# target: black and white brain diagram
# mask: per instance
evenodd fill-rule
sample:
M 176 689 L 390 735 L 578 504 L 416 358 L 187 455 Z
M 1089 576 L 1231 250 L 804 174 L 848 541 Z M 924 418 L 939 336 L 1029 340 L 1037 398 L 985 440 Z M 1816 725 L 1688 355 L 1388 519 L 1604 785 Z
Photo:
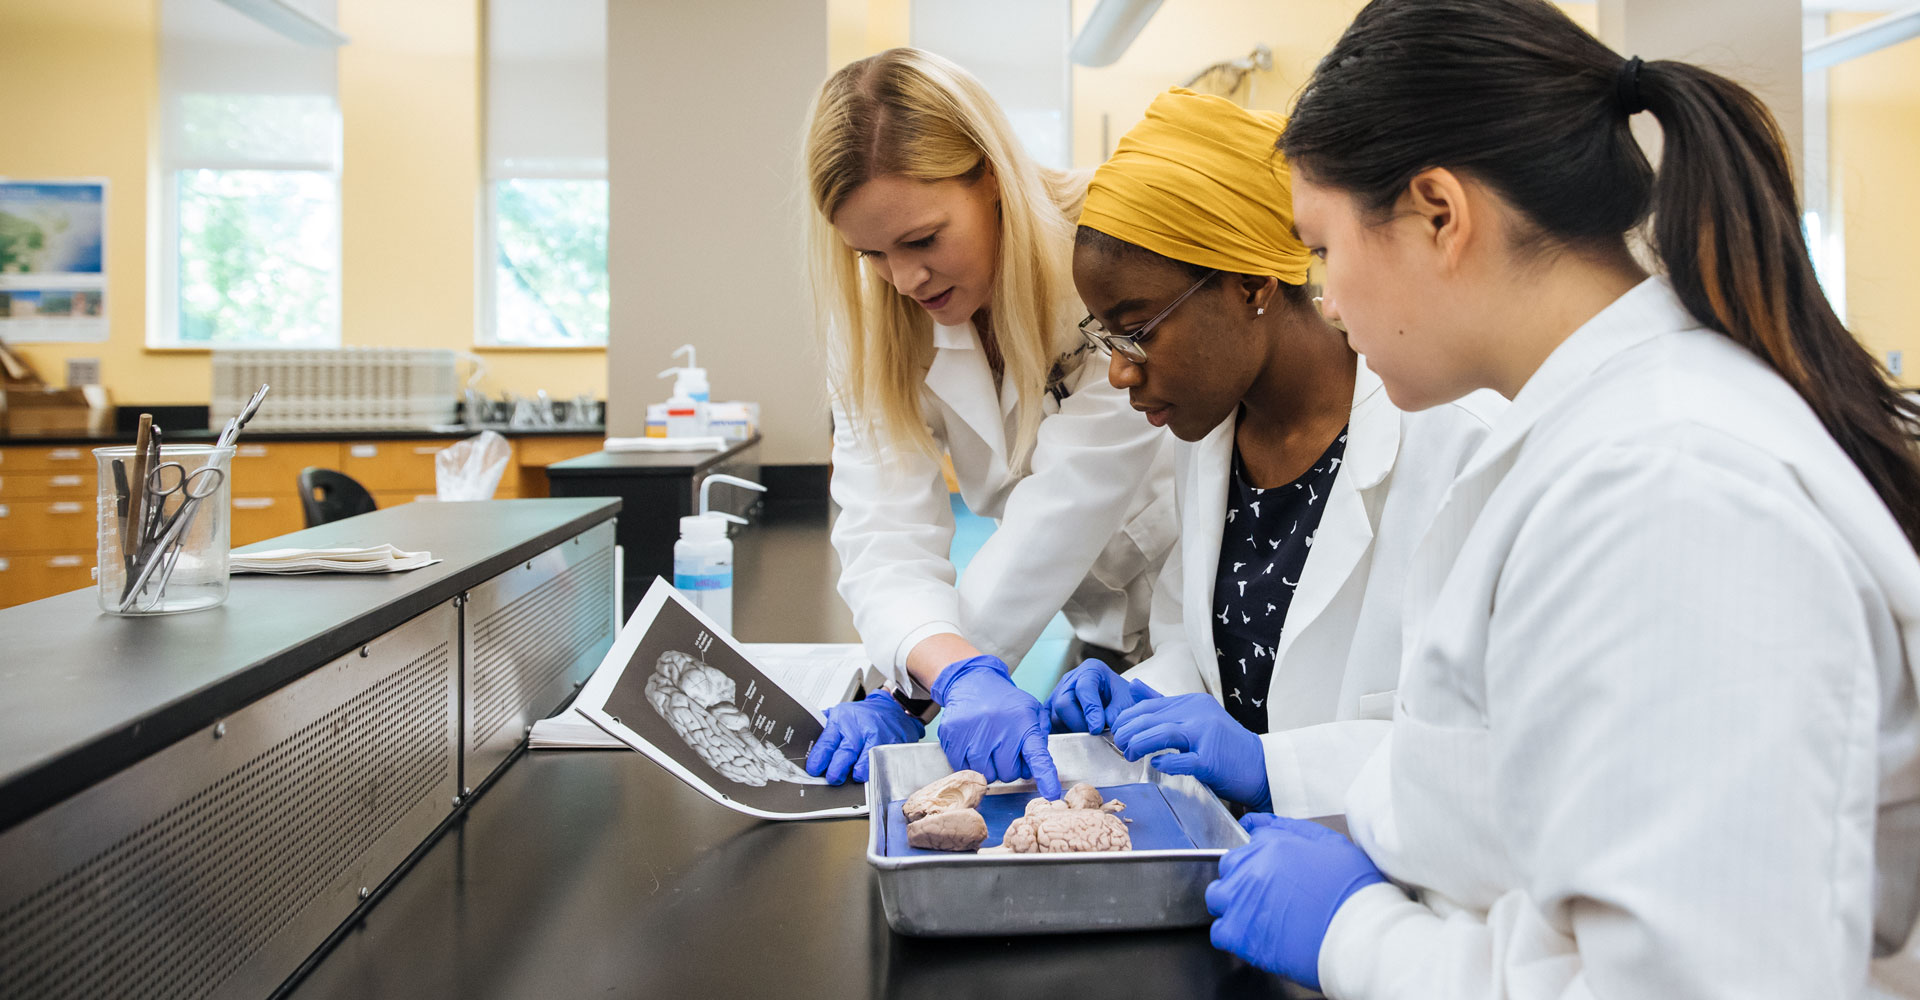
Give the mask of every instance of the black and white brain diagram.
M 736 705 L 736 682 L 731 676 L 682 652 L 669 650 L 661 655 L 644 687 L 648 703 L 705 763 L 730 781 L 757 787 L 773 782 L 824 784 L 824 779 L 810 776 L 774 746 L 759 737 L 748 714 Z

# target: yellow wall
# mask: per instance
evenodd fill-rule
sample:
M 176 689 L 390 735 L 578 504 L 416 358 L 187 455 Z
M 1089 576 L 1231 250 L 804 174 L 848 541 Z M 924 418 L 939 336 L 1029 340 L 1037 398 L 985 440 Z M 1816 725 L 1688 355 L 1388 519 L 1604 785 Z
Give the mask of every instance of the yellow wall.
M 1565 13 L 1589 32 L 1597 36 L 1599 32 L 1597 3 L 1562 3 L 1558 5 Z
M 910 9 L 906 0 L 828 0 L 829 31 L 828 67 L 836 70 L 849 62 L 895 47 L 907 45 L 910 37 Z
M 1362 0 L 1185 0 L 1163 5 L 1118 62 L 1102 68 L 1073 67 L 1074 166 L 1091 167 L 1102 163 L 1122 134 L 1140 121 L 1149 102 L 1168 87 L 1185 82 L 1208 65 L 1249 55 L 1257 44 L 1266 44 L 1273 52 L 1273 70 L 1251 73 L 1234 96 L 1248 107 L 1285 112 L 1317 63 L 1364 4 Z M 1559 5 L 1591 32 L 1597 28 L 1596 3 L 1571 3 Z M 1076 34 L 1093 10 L 1097 0 L 1071 0 Z
M 0 93 L 6 93 L 9 140 L 0 144 L 0 175 L 20 179 L 104 177 L 108 180 L 105 262 L 109 272 L 106 311 L 112 338 L 107 343 L 15 346 L 53 384 L 63 383 L 66 356 L 98 356 L 114 390 L 155 402 L 188 401 L 206 395 L 206 362 L 200 357 L 148 354 L 141 348 L 147 299 L 146 233 L 148 160 L 157 89 L 157 6 L 154 0 L 12 0 L 0 4 Z
M 339 0 L 339 20 L 352 42 L 340 53 L 339 88 L 344 129 L 342 191 L 342 340 L 346 345 L 473 348 L 481 101 L 479 0 Z M 146 350 L 148 177 L 157 101 L 157 3 L 153 0 L 7 0 L 0 4 L 0 92 L 8 95 L 10 141 L 0 144 L 0 176 L 22 178 L 109 177 L 108 251 L 110 340 L 103 344 L 16 345 L 50 383 L 62 383 L 66 357 L 100 357 L 104 381 L 120 403 L 206 403 L 210 383 L 210 356 L 200 351 Z M 488 390 L 528 393 L 542 387 L 561 397 L 606 391 L 605 351 L 485 350 Z
M 1920 283 L 1917 278 L 1916 234 L 1920 234 L 1920 191 L 1914 180 L 1920 173 L 1920 40 L 1912 40 L 1836 66 L 1830 74 L 1830 183 L 1841 198 L 1846 262 L 1846 298 L 1848 326 L 1881 358 L 1889 348 L 1904 351 L 1904 383 L 1920 385 Z M 1833 14 L 1828 29 L 1835 33 L 1875 18 L 1873 14 Z
M 1317 62 L 1363 4 L 1363 0 L 1315 0 L 1280 3 L 1273 0 L 1190 0 L 1163 5 L 1118 61 L 1106 67 L 1073 66 L 1073 165 L 1088 168 L 1103 162 L 1120 136 L 1140 121 L 1148 104 L 1168 87 L 1182 83 L 1210 64 L 1246 56 L 1261 42 L 1273 49 L 1274 70 L 1249 74 L 1250 91 L 1244 88 L 1234 96 L 1251 108 L 1284 111 Z M 1095 0 L 1073 0 L 1073 22 L 1077 34 L 1096 5 Z
M 399 345 L 472 349 L 480 131 L 479 0 L 340 0 L 341 27 L 354 39 L 341 53 L 340 94 L 344 121 L 342 337 L 348 345 Z M 105 176 L 110 182 L 107 250 L 111 339 L 105 344 L 15 345 L 49 382 L 61 382 L 67 356 L 100 357 L 105 381 L 119 402 L 204 403 L 209 379 L 206 353 L 146 350 L 148 173 L 156 135 L 157 7 L 155 0 L 6 0 L 0 3 L 0 92 L 8 95 L 10 142 L 0 143 L 0 176 L 23 178 Z M 1920 157 L 1920 42 L 1910 42 L 1840 66 L 1832 73 L 1832 179 L 1845 204 L 1849 324 L 1877 353 L 1896 347 L 1920 367 L 1920 283 L 1912 280 L 1913 234 L 1920 231 L 1920 191 L 1910 181 Z M 1121 61 L 1107 68 L 1074 68 L 1075 164 L 1093 166 L 1110 143 L 1135 123 L 1154 94 L 1212 62 L 1244 55 L 1261 41 L 1274 48 L 1276 67 L 1253 77 L 1252 106 L 1284 110 L 1311 67 L 1348 21 L 1361 0 L 1187 0 L 1164 6 Z M 486 350 L 490 390 L 606 393 L 606 365 L 603 351 Z M 907 41 L 909 0 L 830 0 L 829 48 L 832 66 Z M 1595 27 L 1594 3 L 1561 5 L 1590 30 Z M 1836 32 L 1876 16 L 1853 14 L 1833 16 Z M 1072 0 L 1076 28 L 1090 14 L 1094 0 Z

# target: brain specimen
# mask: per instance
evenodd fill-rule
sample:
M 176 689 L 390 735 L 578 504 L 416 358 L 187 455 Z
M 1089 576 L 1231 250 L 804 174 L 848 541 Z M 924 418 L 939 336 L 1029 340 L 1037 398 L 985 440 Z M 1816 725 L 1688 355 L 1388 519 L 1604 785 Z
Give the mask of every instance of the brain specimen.
M 974 770 L 961 770 L 926 785 L 909 796 L 903 804 L 903 811 L 910 822 L 935 813 L 975 808 L 983 797 L 986 786 L 984 775 Z
M 907 831 L 909 845 L 915 848 L 948 851 L 970 851 L 978 847 L 987 837 L 988 829 L 982 815 L 974 808 L 967 807 L 931 813 L 909 824 Z
M 825 779 L 811 777 L 774 747 L 753 735 L 751 718 L 732 703 L 737 691 L 732 678 L 682 652 L 668 651 L 662 654 L 644 689 L 649 704 L 706 763 L 725 778 L 738 783 L 758 787 L 774 781 L 820 784 Z
M 1087 783 L 1078 783 L 1057 800 L 1035 797 L 1026 804 L 1023 817 L 1011 822 L 999 847 L 980 849 L 981 854 L 1046 853 L 1132 850 L 1126 822 L 1116 815 L 1125 809 L 1124 803 L 1104 800 L 1099 791 Z M 986 781 L 978 771 L 964 770 L 934 781 L 913 793 L 901 804 L 908 821 L 908 844 L 914 848 L 950 851 L 976 850 L 989 833 L 977 806 L 984 794 Z
M 1100 792 L 1089 784 L 1081 782 L 1066 791 L 1061 800 L 1073 809 L 1100 809 L 1103 804 L 1103 798 Z
M 1050 808 L 1030 811 L 1028 815 L 1010 824 L 1001 844 L 1012 853 L 1052 853 L 1131 850 L 1131 841 L 1124 821 L 1112 812 L 1101 809 Z
M 984 775 L 974 770 L 962 770 L 939 779 L 917 790 L 902 803 L 902 810 L 909 822 L 907 830 L 909 845 L 915 848 L 948 851 L 966 851 L 976 849 L 989 834 L 984 819 L 976 808 L 984 793 L 986 784 Z

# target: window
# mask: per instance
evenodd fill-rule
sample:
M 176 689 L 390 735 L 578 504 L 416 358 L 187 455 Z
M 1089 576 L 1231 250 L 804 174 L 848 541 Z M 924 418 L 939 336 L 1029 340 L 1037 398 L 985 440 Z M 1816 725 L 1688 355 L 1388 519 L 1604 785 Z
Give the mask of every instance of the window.
M 487 145 L 484 221 L 480 266 L 480 344 L 508 346 L 603 346 L 607 343 L 609 299 L 607 266 L 608 184 L 606 177 L 605 0 L 492 0 L 487 5 Z
M 163 0 L 161 70 L 162 120 L 160 270 L 155 323 L 148 325 L 150 346 L 336 346 L 339 342 L 340 116 L 337 99 L 335 47 L 296 43 L 217 0 Z M 301 0 L 308 13 L 331 21 L 334 0 Z

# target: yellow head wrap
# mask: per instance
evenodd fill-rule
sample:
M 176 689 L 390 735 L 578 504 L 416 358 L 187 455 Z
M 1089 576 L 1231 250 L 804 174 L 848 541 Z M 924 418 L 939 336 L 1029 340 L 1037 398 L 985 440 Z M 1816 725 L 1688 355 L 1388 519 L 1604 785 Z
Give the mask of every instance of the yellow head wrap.
M 1176 87 L 1154 99 L 1143 120 L 1122 137 L 1112 157 L 1094 172 L 1078 223 L 1178 261 L 1238 273 L 1273 276 L 1292 285 L 1306 282 L 1310 255 L 1292 230 L 1290 171 L 1274 145 L 1286 121 L 1279 114 L 1246 110 L 1225 99 Z

